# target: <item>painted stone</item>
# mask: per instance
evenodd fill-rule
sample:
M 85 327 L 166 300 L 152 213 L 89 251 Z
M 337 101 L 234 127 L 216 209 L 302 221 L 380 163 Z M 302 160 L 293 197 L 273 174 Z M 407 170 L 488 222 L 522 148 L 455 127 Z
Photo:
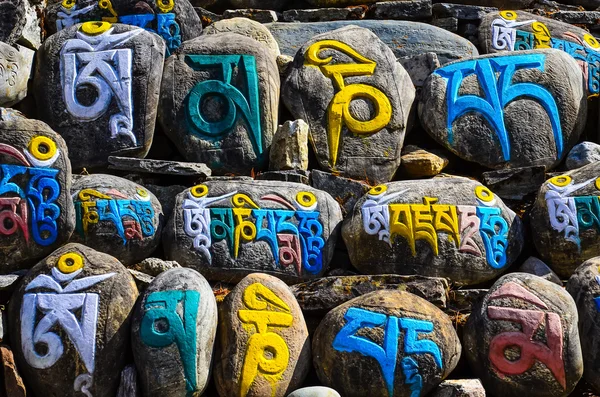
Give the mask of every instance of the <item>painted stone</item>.
M 0 3 L 0 15 L 3 15 L 0 19 L 0 41 L 9 45 L 15 44 L 19 39 L 26 23 L 26 0 L 2 0 Z
M 362 274 L 414 274 L 437 277 L 446 277 L 458 285 L 477 284 L 494 278 L 508 269 L 518 256 L 523 246 L 523 229 L 520 219 L 499 198 L 483 185 L 465 178 L 447 178 L 394 182 L 374 187 L 358 201 L 351 216 L 345 220 L 342 233 L 352 263 Z
M 600 96 L 600 41 L 587 31 L 569 24 L 522 11 L 501 11 L 487 14 L 482 20 L 479 30 L 479 41 L 485 53 L 492 53 L 508 51 L 518 51 L 549 48 L 557 49 L 565 52 L 575 59 L 583 76 L 588 95 L 593 96 Z
M 302 384 L 310 368 L 311 357 L 309 335 L 302 312 L 295 298 L 285 283 L 275 277 L 259 273 L 255 273 L 247 276 L 228 294 L 219 308 L 219 328 L 217 349 L 215 355 L 215 382 L 219 395 L 231 397 L 260 397 L 264 396 L 279 397 L 286 396 Z
M 132 322 L 131 334 L 133 351 L 143 395 L 147 397 L 173 397 L 201 395 L 208 383 L 217 325 L 217 305 L 212 289 L 204 277 L 194 270 L 185 268 L 175 268 L 162 273 L 148 286 L 136 307 Z
M 161 203 L 148 189 L 126 179 L 110 175 L 100 174 L 93 174 L 79 178 L 74 182 L 71 190 L 75 208 L 76 222 L 75 232 L 72 236 L 71 241 L 84 244 L 101 252 L 109 253 L 127 266 L 132 265 L 150 255 L 159 245 L 164 219 Z
M 582 349 L 584 370 L 583 377 L 585 381 L 592 385 L 596 391 L 600 390 L 600 337 L 598 331 L 598 324 L 600 324 L 600 258 L 593 258 L 588 260 L 578 267 L 567 283 L 566 289 L 573 298 L 577 306 L 579 318 L 579 331 Z
M 346 397 L 379 396 L 414 397 L 427 394 L 455 369 L 461 354 L 460 342 L 449 317 L 429 302 L 408 292 L 400 291 L 376 291 L 349 301 L 330 311 L 324 318 L 315 332 L 312 345 L 314 366 L 321 382 Z
M 396 58 L 419 55 L 425 53 L 436 53 L 441 64 L 464 58 L 470 58 L 479 54 L 475 46 L 468 40 L 441 28 L 428 24 L 415 22 L 386 20 L 382 21 L 370 20 L 358 20 L 356 21 L 343 21 L 300 23 L 270 23 L 265 25 L 271 32 L 278 43 L 282 54 L 290 56 L 294 56 L 303 45 L 317 35 L 351 25 L 365 28 L 370 30 L 378 36 L 393 52 Z
M 155 61 L 164 57 L 164 42 L 156 35 L 136 27 L 106 22 L 88 22 L 66 28 L 48 38 L 38 51 L 34 89 L 37 102 L 46 104 L 37 108 L 40 118 L 45 121 L 63 137 L 70 149 L 70 157 L 74 170 L 107 165 L 107 158 L 111 155 L 124 155 L 130 157 L 144 157 L 149 150 L 153 137 L 163 63 Z
M 231 33 L 202 36 L 184 43 L 176 53 L 165 62 L 159 110 L 159 120 L 164 130 L 183 156 L 189 161 L 206 163 L 217 176 L 227 173 L 250 174 L 251 170 L 265 169 L 268 158 L 268 150 L 277 126 L 279 95 L 279 75 L 276 63 L 268 48 L 254 39 Z
M 482 382 L 486 390 L 495 396 L 516 397 L 526 395 L 534 397 L 556 397 L 569 395 L 583 374 L 582 354 L 577 326 L 578 320 L 577 308 L 571 296 L 560 286 L 536 276 L 523 273 L 511 273 L 499 279 L 490 289 L 483 299 L 475 304 L 466 326 L 463 340 L 466 356 L 473 372 Z
M 20 268 L 28 267 L 37 260 L 49 254 L 68 241 L 74 229 L 74 208 L 70 197 L 71 179 L 71 169 L 67 147 L 63 139 L 46 124 L 40 121 L 25 118 L 21 113 L 7 108 L 0 108 L 0 173 L 2 177 L 0 181 L 0 261 L 2 265 L 0 273 L 5 274 Z
M 17 45 L 13 46 L 0 42 L 0 106 L 10 106 L 16 104 L 27 96 L 28 83 L 32 67 L 34 52 L 22 46 Z
M 409 75 L 397 61 L 392 52 L 375 34 L 364 28 L 351 26 L 316 36 L 301 47 L 288 71 L 287 78 L 283 84 L 282 99 L 294 117 L 305 120 L 310 128 L 310 138 L 321 169 L 338 172 L 347 177 L 378 182 L 387 182 L 391 179 L 400 163 L 400 154 L 407 126 L 410 109 L 415 97 L 415 90 Z
M 167 56 L 177 49 L 183 41 L 187 41 L 200 35 L 202 31 L 202 25 L 198 15 L 188 0 L 62 0 L 48 6 L 46 10 L 46 18 L 45 22 L 46 28 L 50 34 L 83 22 L 94 21 L 99 21 L 132 25 L 159 35 L 164 41 L 166 45 L 165 52 Z
M 438 142 L 463 159 L 475 162 L 490 168 L 509 168 L 529 166 L 546 166 L 547 170 L 558 165 L 577 141 L 584 126 L 587 114 L 587 102 L 580 70 L 573 58 L 560 50 L 546 49 L 483 56 L 442 66 L 427 79 L 422 90 L 419 111 L 420 120 L 427 132 Z
M 214 22 L 205 28 L 202 34 L 205 35 L 223 33 L 237 33 L 251 38 L 260 42 L 268 47 L 271 51 L 274 57 L 276 57 L 280 55 L 279 45 L 269 30 L 262 24 L 247 18 L 237 17 Z
M 305 185 L 287 182 L 242 180 L 207 182 L 184 191 L 177 196 L 173 214 L 163 231 L 163 243 L 167 259 L 176 261 L 183 266 L 196 269 L 210 280 L 228 281 L 235 282 L 256 271 L 273 274 L 287 281 L 299 281 L 318 277 L 324 274 L 332 257 L 342 216 L 338 203 L 328 194 Z
M 31 269 L 21 281 L 10 302 L 9 310 L 11 321 L 11 341 L 17 363 L 24 378 L 35 395 L 51 397 L 78 397 L 82 396 L 111 397 L 115 395 L 119 384 L 120 373 L 126 363 L 129 346 L 129 317 L 138 295 L 134 281 L 125 267 L 115 258 L 79 244 L 67 244 L 54 252 Z
M 539 191 L 530 215 L 532 238 L 540 258 L 561 278 L 568 278 L 579 265 L 586 260 L 600 255 L 600 177 L 600 163 L 596 162 L 552 178 L 545 182 Z

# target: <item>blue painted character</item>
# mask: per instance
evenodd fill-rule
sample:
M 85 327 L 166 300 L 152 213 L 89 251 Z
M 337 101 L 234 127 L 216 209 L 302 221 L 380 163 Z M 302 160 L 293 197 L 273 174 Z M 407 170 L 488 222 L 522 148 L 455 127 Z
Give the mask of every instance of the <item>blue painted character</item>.
M 480 234 L 485 247 L 486 257 L 487 262 L 492 268 L 499 269 L 506 265 L 506 252 L 508 245 L 508 233 L 509 229 L 508 224 L 505 219 L 501 216 L 501 212 L 500 208 L 494 207 L 485 207 L 479 206 L 475 208 L 477 216 L 480 220 Z
M 322 236 L 323 232 L 323 225 L 320 223 L 319 218 L 320 213 L 317 211 L 297 211 L 296 216 L 299 221 L 298 230 L 299 230 L 302 250 L 302 258 L 303 266 L 310 274 L 318 274 L 322 268 L 322 250 L 325 246 L 325 242 Z
M 151 14 L 141 14 L 125 15 L 118 18 L 120 23 L 136 26 L 159 35 L 166 41 L 166 52 L 165 56 L 168 56 L 181 45 L 181 40 L 180 27 L 175 19 L 176 15 L 172 13 L 166 13 L 157 15 Z M 156 20 L 157 29 L 155 30 L 151 24 Z
M 417 362 L 413 358 L 409 357 L 404 357 L 401 362 L 401 365 L 405 379 L 406 384 L 410 385 L 411 394 L 410 397 L 419 397 L 423 386 L 422 378 L 418 371 L 419 370 Z

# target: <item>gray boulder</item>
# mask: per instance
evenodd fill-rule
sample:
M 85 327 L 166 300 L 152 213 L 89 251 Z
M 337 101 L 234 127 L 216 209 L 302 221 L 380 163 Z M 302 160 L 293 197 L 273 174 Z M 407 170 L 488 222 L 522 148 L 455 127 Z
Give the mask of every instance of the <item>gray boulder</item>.
M 258 41 L 267 46 L 271 51 L 274 57 L 276 57 L 280 55 L 279 45 L 269 30 L 262 24 L 247 18 L 237 17 L 214 22 L 208 26 L 201 34 L 206 35 L 222 33 L 235 33 L 243 35 Z
M 308 147 L 309 135 L 309 127 L 307 123 L 300 119 L 293 121 L 287 121 L 278 128 L 274 136 L 270 151 L 269 170 L 307 170 L 309 159 Z
M 17 43 L 26 24 L 26 2 L 29 0 L 4 0 L 0 2 L 0 14 L 3 18 L 0 18 L 0 42 L 1 42 L 11 45 Z
M 566 158 L 565 165 L 568 170 L 573 170 L 595 162 L 600 161 L 600 145 L 592 142 L 584 141 L 574 146 L 569 153 Z
M 10 106 L 16 104 L 27 96 L 27 90 L 33 62 L 34 52 L 22 46 L 17 45 L 11 46 L 7 44 L 0 42 L 0 106 Z
M 563 285 L 561 280 L 544 262 L 539 259 L 535 257 L 531 256 L 519 267 L 517 271 L 523 273 L 527 273 L 532 274 L 545 279 L 551 282 L 560 286 Z
M 311 387 L 307 387 L 295 390 L 290 394 L 286 397 L 340 397 L 340 394 L 336 391 L 330 388 L 325 387 L 321 386 L 313 386 Z

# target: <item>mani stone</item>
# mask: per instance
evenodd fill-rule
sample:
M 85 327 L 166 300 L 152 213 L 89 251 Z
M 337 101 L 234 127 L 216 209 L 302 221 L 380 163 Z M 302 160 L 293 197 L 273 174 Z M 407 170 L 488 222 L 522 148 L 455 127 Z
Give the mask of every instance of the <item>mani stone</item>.
M 154 279 L 144 292 L 136 307 L 132 322 L 131 334 L 133 351 L 142 391 L 145 397 L 174 397 L 198 395 L 202 394 L 208 382 L 217 327 L 217 304 L 211 287 L 203 276 L 194 270 L 185 268 L 174 268 L 162 273 Z
M 163 242 L 166 258 L 177 261 L 181 266 L 193 268 L 212 281 L 236 282 L 252 272 L 270 273 L 288 282 L 298 282 L 322 276 L 326 272 L 333 255 L 342 216 L 338 203 L 328 194 L 303 184 L 271 181 L 224 180 L 207 182 L 184 191 L 177 196 L 173 214 L 163 232 Z
M 569 153 L 566 158 L 565 165 L 568 170 L 573 170 L 595 162 L 600 161 L 600 147 L 597 143 L 585 141 L 574 146 Z
M 436 141 L 461 158 L 495 169 L 531 166 L 546 166 L 547 170 L 557 166 L 577 141 L 585 123 L 587 112 L 586 94 L 583 87 L 582 75 L 576 62 L 562 51 L 548 49 L 482 56 L 445 65 L 435 71 L 425 82 L 419 106 L 419 116 L 424 128 Z
M 461 345 L 450 318 L 439 309 L 427 301 L 408 292 L 391 290 L 374 292 L 351 300 L 330 311 L 324 318 L 315 332 L 312 343 L 313 361 L 319 379 L 326 386 L 333 388 L 346 397 L 378 396 L 403 397 L 426 395 L 451 373 L 458 363 L 461 353 Z
M 302 384 L 311 366 L 310 342 L 307 327 L 301 310 L 292 292 L 282 281 L 270 275 L 255 273 L 247 276 L 227 295 L 219 308 L 219 330 L 217 348 L 215 354 L 215 382 L 219 395 L 231 397 L 281 397 L 286 396 Z
M 274 170 L 307 170 L 309 161 L 308 147 L 309 135 L 309 127 L 307 123 L 300 119 L 293 121 L 287 121 L 279 127 L 273 138 L 270 152 L 269 169 Z
M 0 18 L 0 41 L 9 45 L 15 44 L 19 39 L 26 23 L 26 0 L 2 0 L 0 3 L 0 14 L 3 18 Z
M 415 95 L 415 89 L 409 75 L 397 61 L 391 50 L 372 32 L 363 28 L 350 26 L 316 36 L 302 46 L 289 69 L 287 77 L 283 85 L 282 97 L 285 104 L 295 118 L 303 119 L 310 126 L 310 139 L 320 166 L 324 170 L 338 172 L 343 176 L 379 183 L 390 181 L 400 163 L 400 153 L 407 128 L 409 114 Z
M 0 106 L 11 106 L 19 102 L 27 96 L 27 90 L 33 62 L 34 52 L 22 46 L 18 45 L 13 46 L 0 42 Z
M 79 397 L 83 395 L 98 397 L 114 397 L 119 385 L 120 374 L 128 360 L 130 325 L 130 313 L 133 309 L 138 293 L 134 280 L 124 266 L 116 258 L 79 244 L 67 244 L 54 252 L 31 269 L 21 281 L 11 300 L 9 308 L 11 340 L 17 364 L 23 376 L 34 395 L 50 397 Z
M 34 90 L 37 102 L 45 105 L 38 107 L 40 118 L 45 121 L 63 137 L 70 149 L 70 158 L 75 172 L 84 167 L 90 168 L 106 166 L 109 155 L 133 157 L 145 157 L 152 143 L 163 64 L 161 60 L 164 56 L 164 42 L 157 35 L 133 26 L 103 22 L 87 22 L 66 28 L 48 38 L 38 51 Z
M 0 173 L 2 177 L 0 184 L 0 260 L 2 266 L 0 273 L 6 274 L 12 271 L 30 266 L 67 242 L 75 227 L 75 221 L 73 205 L 70 195 L 71 181 L 71 168 L 67 147 L 63 139 L 46 124 L 40 121 L 25 118 L 20 112 L 6 108 L 0 108 Z
M 418 275 L 449 278 L 455 285 L 467 285 L 478 284 L 496 277 L 508 269 L 517 258 L 523 246 L 523 230 L 521 222 L 517 215 L 503 203 L 501 199 L 484 186 L 466 178 L 454 177 L 395 182 L 374 187 L 355 205 L 353 213 L 344 222 L 342 233 L 352 265 L 364 274 L 383 274 Z
M 262 24 L 247 18 L 239 17 L 214 22 L 205 29 L 203 31 L 203 35 L 206 35 L 222 33 L 236 33 L 253 39 L 267 46 L 270 50 L 273 56 L 276 57 L 280 55 L 279 45 L 269 30 Z
M 577 308 L 572 298 L 562 287 L 536 276 L 523 273 L 511 273 L 499 279 L 491 288 L 483 300 L 476 303 L 466 325 L 463 340 L 466 355 L 471 369 L 482 382 L 486 390 L 494 396 L 516 397 L 526 395 L 534 397 L 566 397 L 574 389 L 583 372 L 582 351 L 577 327 L 578 319 Z
M 311 387 L 307 387 L 295 390 L 290 394 L 286 397 L 341 397 L 338 392 L 332 389 L 326 387 L 320 386 L 313 386 Z
M 583 76 L 588 95 L 600 95 L 600 76 L 598 72 L 600 65 L 600 41 L 587 31 L 573 25 L 521 11 L 502 11 L 488 14 L 484 17 L 479 28 L 479 41 L 484 53 L 488 53 L 553 48 L 563 51 L 576 60 L 579 72 Z
M 75 208 L 76 220 L 76 229 L 72 236 L 71 241 L 84 244 L 101 252 L 109 253 L 127 266 L 132 265 L 149 256 L 159 246 L 164 219 L 162 207 L 155 195 L 142 186 L 126 179 L 111 175 L 99 174 L 92 174 L 78 179 L 72 186 L 72 195 Z
M 598 325 L 600 321 L 600 258 L 593 258 L 588 260 L 578 267 L 567 283 L 566 289 L 571 295 L 575 301 L 579 317 L 579 332 L 581 340 L 583 359 L 584 372 L 583 374 L 584 380 L 592 385 L 596 391 L 600 389 L 600 338 L 598 332 Z
M 184 43 L 175 54 L 167 59 L 165 64 L 159 111 L 159 120 L 165 132 L 187 161 L 207 163 L 215 175 L 235 173 L 248 175 L 252 170 L 265 169 L 268 161 L 268 150 L 277 126 L 279 99 L 279 73 L 275 60 L 268 47 L 251 38 L 232 33 L 224 33 L 202 36 Z
M 565 279 L 569 277 L 578 266 L 586 260 L 600 255 L 600 178 L 600 161 L 591 164 L 552 178 L 544 183 L 538 193 L 530 215 L 530 222 L 533 241 L 541 259 L 559 276 Z

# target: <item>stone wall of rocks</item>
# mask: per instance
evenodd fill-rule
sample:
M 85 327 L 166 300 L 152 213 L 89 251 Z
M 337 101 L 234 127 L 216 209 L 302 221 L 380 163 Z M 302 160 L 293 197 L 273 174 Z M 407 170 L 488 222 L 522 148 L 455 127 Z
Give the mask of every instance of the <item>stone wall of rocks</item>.
M 592 396 L 600 392 L 600 157 L 600 0 L 393 0 L 0 0 L 0 396 L 19 397 L 373 397 Z

